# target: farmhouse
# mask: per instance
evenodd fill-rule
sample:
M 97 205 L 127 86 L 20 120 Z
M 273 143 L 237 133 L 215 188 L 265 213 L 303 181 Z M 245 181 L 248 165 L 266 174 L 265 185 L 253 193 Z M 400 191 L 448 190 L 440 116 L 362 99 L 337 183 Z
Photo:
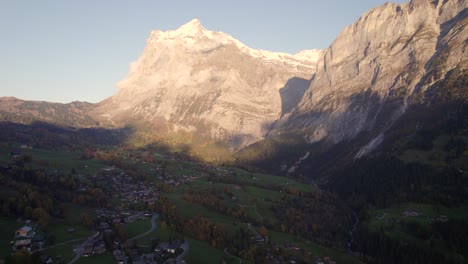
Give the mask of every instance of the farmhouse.
M 18 237 L 30 237 L 34 236 L 34 232 L 32 228 L 28 226 L 24 226 L 17 230 L 16 229 L 15 235 Z

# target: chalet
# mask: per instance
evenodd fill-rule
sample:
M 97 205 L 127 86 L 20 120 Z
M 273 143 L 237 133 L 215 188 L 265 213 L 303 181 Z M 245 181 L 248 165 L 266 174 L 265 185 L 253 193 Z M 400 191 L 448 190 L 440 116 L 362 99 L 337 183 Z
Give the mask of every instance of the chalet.
M 28 226 L 24 226 L 14 232 L 18 238 L 19 237 L 30 237 L 34 236 L 34 232 L 32 228 Z
M 32 240 L 30 239 L 25 239 L 21 240 L 17 240 L 14 245 L 14 249 L 17 250 L 24 248 L 29 248 L 31 246 Z
M 176 252 L 176 250 L 180 247 L 175 243 L 168 243 L 170 244 L 161 245 L 162 250 L 168 253 L 171 253 L 172 254 Z

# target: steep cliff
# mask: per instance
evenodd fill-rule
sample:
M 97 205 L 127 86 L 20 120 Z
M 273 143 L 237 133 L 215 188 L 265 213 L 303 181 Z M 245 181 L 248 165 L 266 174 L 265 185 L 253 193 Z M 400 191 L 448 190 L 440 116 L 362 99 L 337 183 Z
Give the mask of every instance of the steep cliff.
M 451 71 L 456 70 L 460 74 L 466 74 L 468 54 L 466 48 L 468 36 L 466 29 L 467 21 L 467 1 L 450 0 L 446 1 L 414 0 L 406 4 L 397 4 L 387 3 L 368 12 L 342 32 L 318 60 L 317 69 L 303 98 L 290 114 L 283 116 L 277 123 L 270 135 L 277 135 L 294 131 L 304 135 L 309 143 L 325 140 L 333 144 L 353 138 L 363 131 L 372 131 L 375 136 L 362 148 L 357 157 L 364 155 L 376 147 L 385 137 L 385 133 L 406 110 L 409 105 L 417 103 L 429 104 L 436 99 L 429 95 L 435 93 L 434 87 Z

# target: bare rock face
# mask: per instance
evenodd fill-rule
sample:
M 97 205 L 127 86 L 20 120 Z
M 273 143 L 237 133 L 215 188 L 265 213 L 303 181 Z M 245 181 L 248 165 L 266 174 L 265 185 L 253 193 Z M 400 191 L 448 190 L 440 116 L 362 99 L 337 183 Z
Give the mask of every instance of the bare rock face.
M 396 4 L 388 3 L 371 10 L 345 29 L 329 47 L 324 50 L 318 61 L 317 69 L 303 98 L 289 114 L 283 116 L 277 123 L 271 134 L 289 133 L 293 130 L 303 134 L 311 142 L 326 140 L 335 143 L 352 138 L 362 131 L 379 130 L 380 134 L 365 146 L 359 155 L 363 155 L 381 142 L 385 132 L 405 111 L 409 104 L 424 101 L 424 94 L 428 87 L 444 77 L 446 73 L 455 68 L 466 70 L 468 54 L 466 48 L 468 36 L 466 29 L 468 1 L 452 0 L 438 1 L 414 0 L 407 4 Z
M 269 129 L 270 125 L 281 116 L 284 109 L 291 109 L 291 104 L 297 104 L 308 86 L 307 81 L 316 70 L 316 62 L 321 52 L 316 50 L 302 52 L 294 55 L 251 49 L 225 33 L 206 30 L 196 19 L 174 31 L 152 31 L 147 41 L 147 45 L 139 59 L 132 64 L 128 76 L 118 84 L 120 91 L 114 96 L 100 103 L 94 110 L 94 115 L 100 119 L 118 126 L 137 121 L 151 131 L 161 133 L 179 131 L 201 134 L 217 139 L 229 141 L 233 148 L 239 148 L 261 139 Z

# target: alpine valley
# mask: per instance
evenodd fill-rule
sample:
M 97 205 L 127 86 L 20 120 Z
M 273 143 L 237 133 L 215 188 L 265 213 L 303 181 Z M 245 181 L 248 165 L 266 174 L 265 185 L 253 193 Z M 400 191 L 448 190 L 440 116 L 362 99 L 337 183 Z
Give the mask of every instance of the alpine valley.
M 66 104 L 22 100 L 11 97 L 0 97 L 0 263 L 72 263 L 76 261 L 106 263 L 293 263 L 468 263 L 468 40 L 468 0 L 412 0 L 405 4 L 386 3 L 369 11 L 343 30 L 327 49 L 305 50 L 293 55 L 250 48 L 228 34 L 206 29 L 197 18 L 173 31 L 152 31 L 138 60 L 131 63 L 128 75 L 117 84 L 119 91 L 100 103 L 74 102 Z

